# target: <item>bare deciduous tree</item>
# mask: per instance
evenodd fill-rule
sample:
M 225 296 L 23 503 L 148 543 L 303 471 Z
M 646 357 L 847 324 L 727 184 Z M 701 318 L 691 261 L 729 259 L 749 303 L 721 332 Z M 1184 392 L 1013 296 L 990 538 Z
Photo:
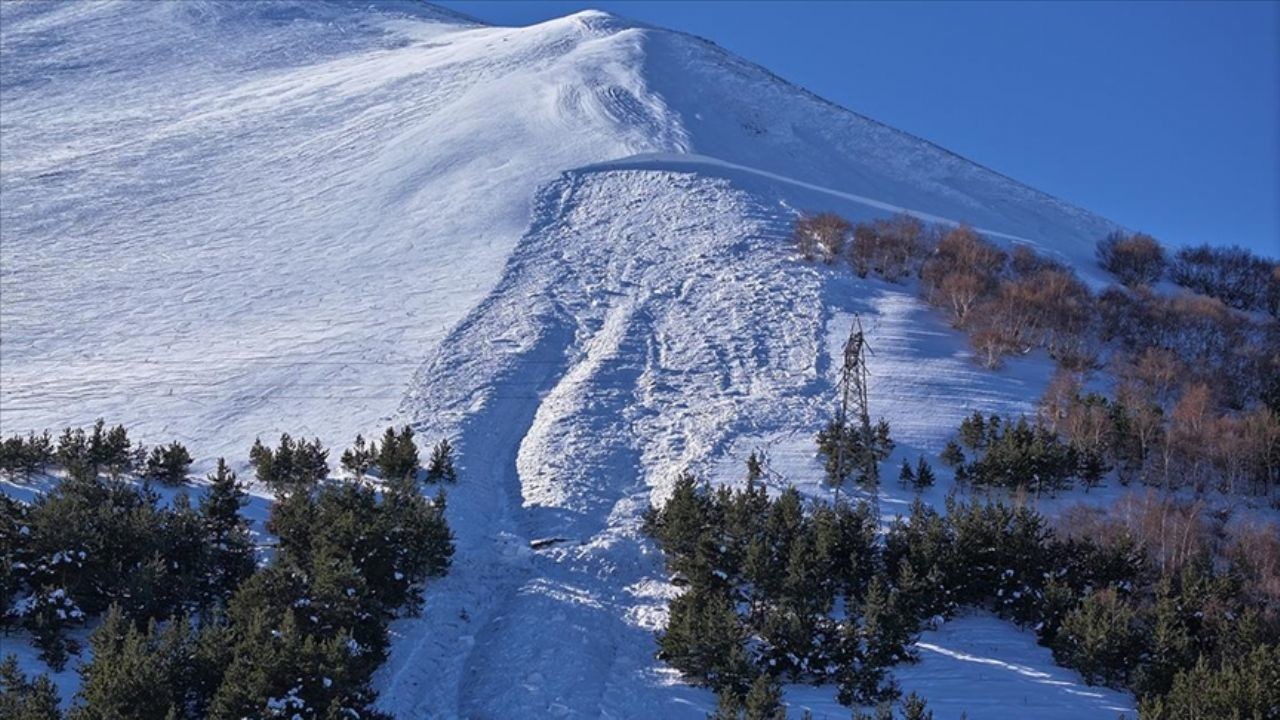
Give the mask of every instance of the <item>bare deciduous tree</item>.
M 803 257 L 807 260 L 820 259 L 824 262 L 831 263 L 842 254 L 849 233 L 852 227 L 849 221 L 833 213 L 826 212 L 797 218 L 793 232 L 794 240 Z
M 1117 231 L 1106 236 L 1097 246 L 1097 255 L 1100 265 L 1118 278 L 1123 284 L 1132 287 L 1154 283 L 1162 277 L 1167 263 L 1164 251 L 1159 242 L 1149 235 L 1138 233 L 1131 235 Z

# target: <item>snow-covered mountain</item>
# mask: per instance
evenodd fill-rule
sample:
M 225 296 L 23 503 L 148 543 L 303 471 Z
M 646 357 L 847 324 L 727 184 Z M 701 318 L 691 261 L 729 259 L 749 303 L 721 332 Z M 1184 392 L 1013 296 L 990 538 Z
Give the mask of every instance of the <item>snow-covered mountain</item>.
M 428 437 L 455 437 L 466 468 L 449 504 L 458 539 L 457 568 L 429 590 L 425 617 L 397 623 L 392 656 L 379 679 L 384 705 L 402 717 L 702 717 L 711 694 L 681 685 L 652 658 L 669 593 L 656 552 L 638 534 L 640 512 L 683 468 L 732 480 L 750 449 L 765 449 L 776 471 L 818 493 L 811 433 L 828 417 L 835 379 L 832 361 L 856 311 L 870 327 L 876 377 L 873 411 L 890 419 L 902 456 L 934 451 L 969 409 L 1019 413 L 1040 393 L 1048 365 L 1020 360 L 999 374 L 976 369 L 961 339 L 904 288 L 798 262 L 786 239 L 797 209 L 832 209 L 858 219 L 907 210 L 934 221 L 970 223 L 1003 243 L 1026 243 L 1091 273 L 1093 243 L 1115 225 L 926 142 L 829 103 L 701 39 L 590 11 L 524 28 L 493 27 L 417 2 L 187 0 L 172 2 L 1 3 L 0 18 L 0 433 L 89 422 L 100 416 L 136 427 L 143 440 L 183 439 L 201 455 L 243 458 L 253 438 L 289 431 L 340 445 L 393 421 L 414 421 Z M 899 674 L 907 690 L 917 683 L 943 717 L 1016 702 L 1025 717 L 1113 717 L 1132 700 L 1083 686 L 1022 633 L 978 618 L 974 635 L 950 626 L 921 664 Z M 842 716 L 829 693 L 795 690 L 787 697 Z M 565 539 L 537 552 L 528 543 L 539 536 Z

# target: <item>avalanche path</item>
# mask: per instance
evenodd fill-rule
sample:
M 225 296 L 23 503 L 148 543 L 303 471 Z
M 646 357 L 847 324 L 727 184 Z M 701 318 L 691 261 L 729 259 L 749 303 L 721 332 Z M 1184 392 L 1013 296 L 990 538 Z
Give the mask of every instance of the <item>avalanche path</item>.
M 649 158 L 642 167 L 602 166 L 571 172 L 540 190 L 531 224 L 494 291 L 444 341 L 420 371 L 404 408 L 426 436 L 449 435 L 460 449 L 462 482 L 449 489 L 450 517 L 459 539 L 455 570 L 430 588 L 424 617 L 397 622 L 391 656 L 379 679 L 383 706 L 403 717 L 702 717 L 714 707 L 710 693 L 684 685 L 654 659 L 654 633 L 665 623 L 665 604 L 675 590 L 666 580 L 660 556 L 641 534 L 642 511 L 685 469 L 732 483 L 751 447 L 768 447 L 776 468 L 811 495 L 821 493 L 811 437 L 828 416 L 835 372 L 831 360 L 855 311 L 875 325 L 886 356 L 885 410 L 905 454 L 938 447 L 949 425 L 976 403 L 1005 412 L 1024 412 L 1048 369 L 1032 362 L 998 375 L 975 369 L 961 339 L 944 327 L 902 286 L 858 280 L 839 270 L 798 263 L 787 245 L 793 206 L 808 206 L 820 190 L 716 162 L 710 175 L 662 167 Z M 788 695 L 836 712 L 826 691 L 795 688 Z M 846 198 L 842 211 L 856 213 L 860 198 Z M 919 398 L 928 398 L 928 417 L 921 417 Z M 1067 706 L 1087 717 L 1087 705 Z

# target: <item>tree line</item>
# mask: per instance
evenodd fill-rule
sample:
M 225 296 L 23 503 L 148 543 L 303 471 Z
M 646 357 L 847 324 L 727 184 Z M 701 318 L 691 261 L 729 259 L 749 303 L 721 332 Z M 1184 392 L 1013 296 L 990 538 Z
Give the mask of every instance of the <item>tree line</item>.
M 21 625 L 50 666 L 59 670 L 79 648 L 67 637 L 68 628 L 98 621 L 89 639 L 92 658 L 80 665 L 81 687 L 67 717 L 78 719 L 283 717 L 296 718 L 379 717 L 369 679 L 387 655 L 387 623 L 396 616 L 420 612 L 424 583 L 447 572 L 454 550 L 443 491 L 430 500 L 423 495 L 411 429 L 387 430 L 395 439 L 394 468 L 377 487 L 360 476 L 331 478 L 323 461 L 328 452 L 316 441 L 294 441 L 286 435 L 274 450 L 257 443 L 252 454 L 258 478 L 276 491 L 266 529 L 277 538 L 269 559 L 261 561 L 243 509 L 247 490 L 221 458 L 194 504 L 184 490 L 165 505 L 150 485 L 146 471 L 130 478 L 132 464 L 110 460 L 128 455 L 128 433 L 104 431 L 113 443 L 94 443 L 95 431 L 83 432 L 86 462 L 65 467 L 57 450 L 40 472 L 61 472 L 57 485 L 28 504 L 0 495 L 0 614 L 6 634 Z M 1 711 L 32 720 L 62 717 L 50 682 L 27 678 L 9 661 L 0 667 Z M 437 453 L 440 473 L 456 479 L 451 448 Z M 5 443 L 14 448 L 45 444 L 35 435 Z M 108 446 L 124 452 L 102 455 L 91 450 Z
M 892 666 L 916 661 L 912 643 L 923 628 L 970 607 L 983 608 L 1034 630 L 1059 663 L 1078 670 L 1086 681 L 1131 690 L 1140 698 L 1140 717 L 1173 720 L 1209 717 L 1276 718 L 1280 708 L 1280 543 L 1272 528 L 1224 529 L 1197 505 L 1140 495 L 1109 512 L 1078 508 L 1058 526 L 1023 504 L 948 501 L 942 514 L 917 501 L 908 516 L 895 519 L 881 540 L 867 504 L 807 502 L 791 487 L 770 498 L 752 469 L 742 489 L 712 488 L 682 475 L 669 499 L 648 513 L 645 529 L 658 543 L 682 592 L 670 602 L 668 627 L 659 637 L 659 656 L 691 681 L 717 690 L 720 717 L 772 717 L 768 709 L 780 707 L 780 682 L 834 684 L 843 704 L 880 704 L 900 694 L 888 671 Z

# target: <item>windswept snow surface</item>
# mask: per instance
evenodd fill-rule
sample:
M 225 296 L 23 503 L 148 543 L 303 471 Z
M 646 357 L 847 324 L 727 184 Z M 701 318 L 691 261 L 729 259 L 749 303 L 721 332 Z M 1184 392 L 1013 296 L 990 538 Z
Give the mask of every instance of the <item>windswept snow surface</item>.
M 1094 240 L 1115 225 L 917 139 L 825 102 L 702 40 L 589 12 L 525 28 L 493 28 L 414 2 L 0 2 L 0 433 L 108 419 L 134 425 L 145 441 L 184 439 L 203 457 L 243 457 L 254 436 L 289 431 L 339 445 L 390 420 L 413 420 L 424 437 L 452 436 L 461 450 L 463 480 L 448 495 L 459 547 L 453 572 L 430 587 L 424 617 L 396 622 L 391 657 L 377 678 L 384 707 L 400 717 L 703 717 L 714 704 L 709 692 L 684 685 L 653 656 L 671 594 L 654 547 L 640 536 L 640 514 L 685 468 L 732 483 L 751 449 L 766 451 L 776 479 L 820 496 L 811 434 L 830 416 L 838 352 L 855 312 L 871 332 L 876 413 L 890 419 L 901 457 L 936 452 L 952 427 L 973 408 L 1018 414 L 1039 394 L 1050 367 L 1032 358 L 994 374 L 975 367 L 961 339 L 918 302 L 911 287 L 854 279 L 844 270 L 798 263 L 787 244 L 790 221 L 799 209 L 833 209 L 859 219 L 902 209 L 939 222 L 968 222 L 1006 243 L 1027 243 L 1087 270 Z M 1058 717 L 1113 718 L 1128 697 L 1086 688 L 1017 630 L 991 619 L 955 623 L 924 639 L 925 662 L 902 671 L 904 685 L 973 718 L 1023 717 L 1025 708 L 1053 708 Z M 841 717 L 827 690 L 794 687 L 787 697 Z M 889 512 L 908 503 L 890 488 L 879 500 Z M 534 551 L 530 540 L 561 539 Z

